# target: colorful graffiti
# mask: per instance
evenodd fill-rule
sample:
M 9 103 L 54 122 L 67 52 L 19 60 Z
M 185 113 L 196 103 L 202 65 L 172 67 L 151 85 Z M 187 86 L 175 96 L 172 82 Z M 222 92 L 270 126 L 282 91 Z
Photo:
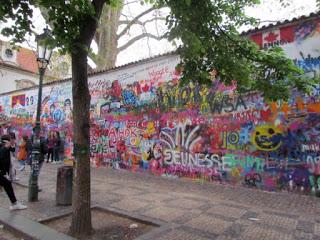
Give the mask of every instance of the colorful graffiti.
M 179 61 L 178 56 L 171 55 L 119 70 L 90 76 L 89 85 L 91 96 L 90 116 L 91 120 L 90 149 L 91 161 L 94 166 L 120 168 L 135 171 L 148 171 L 159 176 L 176 176 L 250 186 L 270 190 L 298 191 L 308 193 L 318 192 L 320 187 L 320 111 L 319 86 L 315 86 L 310 94 L 302 94 L 293 90 L 289 101 L 267 102 L 259 92 L 241 95 L 235 94 L 236 81 L 230 87 L 215 81 L 211 88 L 192 82 L 182 87 L 178 85 L 179 73 L 174 69 Z M 72 159 L 72 105 L 71 82 L 45 85 L 42 103 L 42 127 L 44 135 L 51 129 L 60 130 L 65 141 L 65 155 Z M 32 125 L 34 121 L 37 98 L 37 90 L 28 90 L 0 97 L 1 113 L 2 119 L 10 120 L 12 128 L 20 138 L 23 134 L 31 134 Z M 290 35 L 288 29 L 283 30 L 287 35 L 285 46 L 297 44 L 301 46 L 307 39 L 319 37 L 314 30 L 299 28 L 295 35 Z M 295 61 L 297 65 L 315 69 L 317 59 L 311 54 L 306 56 L 304 52 L 298 54 L 304 59 Z
M 310 77 L 316 77 L 320 76 L 320 62 L 319 47 L 317 43 L 319 41 L 320 33 L 320 22 L 318 17 L 318 19 L 306 21 L 301 21 L 297 23 L 294 23 L 288 26 L 267 30 L 261 33 L 251 35 L 250 38 L 258 44 L 262 48 L 269 48 L 275 46 L 279 46 L 284 49 L 289 58 L 293 60 L 295 64 L 304 70 L 306 75 Z

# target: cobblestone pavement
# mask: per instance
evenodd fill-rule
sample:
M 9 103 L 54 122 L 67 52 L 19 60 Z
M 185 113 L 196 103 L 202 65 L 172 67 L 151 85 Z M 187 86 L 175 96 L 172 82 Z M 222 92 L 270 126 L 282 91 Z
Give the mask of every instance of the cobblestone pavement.
M 240 239 L 263 239 L 286 240 L 320 239 L 320 199 L 315 197 L 282 192 L 273 193 L 237 186 L 224 185 L 210 182 L 197 182 L 186 179 L 177 179 L 153 176 L 146 173 L 133 173 L 128 171 L 107 169 L 92 169 L 92 204 L 97 204 L 104 207 L 110 207 L 164 221 L 172 227 L 158 234 L 152 239 L 161 240 L 184 240 L 195 239 L 200 240 L 215 239 L 219 240 Z M 56 175 L 58 165 L 46 164 L 43 168 L 39 179 L 42 190 L 39 194 L 39 202 L 33 203 L 28 203 L 28 209 L 19 213 L 35 220 L 41 219 L 69 211 L 70 207 L 55 206 Z M 16 185 L 15 189 L 19 199 L 26 201 L 28 192 L 26 187 Z M 19 174 L 21 185 L 28 185 L 29 169 Z M 4 193 L 0 193 L 0 207 L 9 208 L 9 202 Z

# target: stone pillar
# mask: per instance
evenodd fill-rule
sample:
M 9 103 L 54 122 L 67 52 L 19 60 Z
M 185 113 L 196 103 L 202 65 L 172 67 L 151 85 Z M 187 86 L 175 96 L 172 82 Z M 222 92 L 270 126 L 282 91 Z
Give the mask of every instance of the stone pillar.
M 59 205 L 71 205 L 72 203 L 72 191 L 73 171 L 73 167 L 71 166 L 63 166 L 58 168 L 57 176 L 56 191 L 56 204 Z

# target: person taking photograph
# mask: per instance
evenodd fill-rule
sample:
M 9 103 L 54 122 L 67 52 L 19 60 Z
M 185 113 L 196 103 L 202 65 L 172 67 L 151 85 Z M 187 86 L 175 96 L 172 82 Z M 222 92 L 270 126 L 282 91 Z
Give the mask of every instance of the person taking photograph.
M 10 176 L 12 171 L 11 170 L 12 166 L 11 165 L 11 152 L 14 152 L 15 150 L 16 149 L 11 146 L 10 140 L 10 136 L 8 135 L 4 135 L 1 137 L 0 154 L 0 186 L 2 186 L 7 194 L 9 198 L 11 203 L 10 210 L 22 210 L 27 208 L 28 207 L 24 205 L 18 201 L 17 201 L 12 185 L 12 176 Z

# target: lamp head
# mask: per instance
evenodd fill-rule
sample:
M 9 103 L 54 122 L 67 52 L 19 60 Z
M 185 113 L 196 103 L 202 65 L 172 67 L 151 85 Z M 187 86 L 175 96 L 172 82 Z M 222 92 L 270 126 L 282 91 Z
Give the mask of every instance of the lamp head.
M 47 28 L 45 28 L 43 33 L 39 35 L 36 36 L 37 48 L 37 57 L 38 67 L 41 69 L 46 69 L 46 68 L 49 63 L 52 53 L 52 47 L 49 46 L 47 41 L 52 38 L 50 30 Z

